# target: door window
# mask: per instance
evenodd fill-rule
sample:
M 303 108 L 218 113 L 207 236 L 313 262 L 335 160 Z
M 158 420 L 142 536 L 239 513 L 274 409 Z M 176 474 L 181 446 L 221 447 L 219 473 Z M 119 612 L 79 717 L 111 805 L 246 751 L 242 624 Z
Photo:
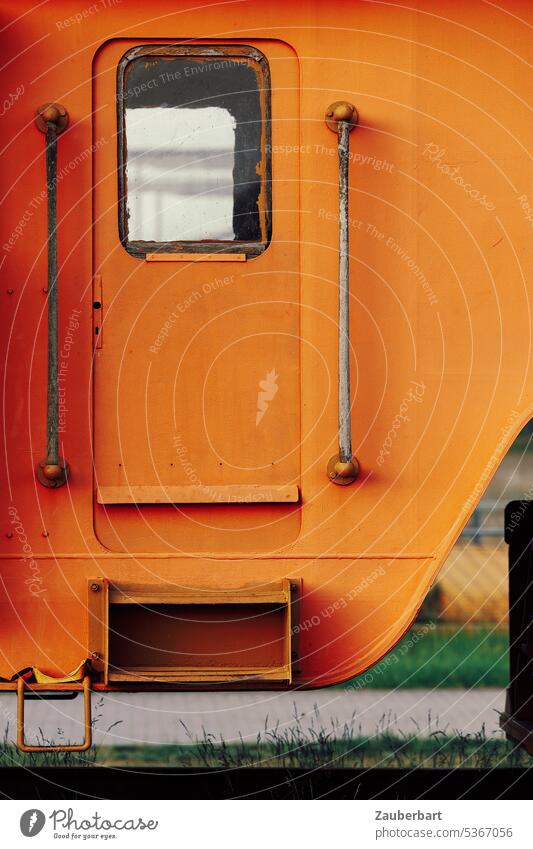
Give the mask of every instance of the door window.
M 235 251 L 253 255 L 265 249 L 270 237 L 270 178 L 269 75 L 265 58 L 254 48 L 226 48 L 202 46 L 155 46 L 131 50 L 120 63 L 118 80 L 120 177 L 120 219 L 121 241 L 130 253 L 141 255 L 154 251 L 167 252 Z

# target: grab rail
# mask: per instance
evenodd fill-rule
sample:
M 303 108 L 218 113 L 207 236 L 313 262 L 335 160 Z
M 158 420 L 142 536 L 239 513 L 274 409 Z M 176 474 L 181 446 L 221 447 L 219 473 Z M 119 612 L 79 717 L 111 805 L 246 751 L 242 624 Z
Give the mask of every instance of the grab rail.
M 338 453 L 328 461 L 327 472 L 331 482 L 344 486 L 353 483 L 359 472 L 359 465 L 352 453 L 351 421 L 350 378 L 349 284 L 349 235 L 348 190 L 349 137 L 351 130 L 357 125 L 358 117 L 356 107 L 345 101 L 336 101 L 327 109 L 325 117 L 327 127 L 338 135 L 339 179 L 339 310 L 338 314 L 339 328 L 338 351 Z
M 47 229 L 48 267 L 47 300 L 48 306 L 48 356 L 46 457 L 37 465 L 37 477 L 41 484 L 48 487 L 60 487 L 66 483 L 69 471 L 68 463 L 59 454 L 58 326 L 57 215 L 57 136 L 68 126 L 68 114 L 65 108 L 59 104 L 48 103 L 39 107 L 36 112 L 36 124 L 38 129 L 45 134 L 47 203 Z
M 35 693 L 39 691 L 19 677 L 17 683 L 17 746 L 20 751 L 28 753 L 51 752 L 83 752 L 88 750 L 92 745 L 91 693 L 90 687 L 91 683 L 90 677 L 86 675 L 82 682 L 74 682 L 68 685 L 68 689 L 72 691 L 83 690 L 84 706 L 84 741 L 78 744 L 40 745 L 30 745 L 25 742 L 25 729 L 24 725 L 25 715 L 25 689 Z M 47 690 L 53 691 L 53 686 L 46 686 Z

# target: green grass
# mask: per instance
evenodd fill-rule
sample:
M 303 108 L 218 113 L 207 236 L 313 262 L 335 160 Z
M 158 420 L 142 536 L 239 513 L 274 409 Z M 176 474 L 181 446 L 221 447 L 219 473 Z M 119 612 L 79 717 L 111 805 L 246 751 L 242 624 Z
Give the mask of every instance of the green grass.
M 363 736 L 354 719 L 341 727 L 331 726 L 325 729 L 317 711 L 305 727 L 296 712 L 291 727 L 264 731 L 252 741 L 227 742 L 206 730 L 200 739 L 189 738 L 189 744 L 150 746 L 136 745 L 115 747 L 102 745 L 84 753 L 60 753 L 22 754 L 6 738 L 0 744 L 0 766 L 24 766 L 29 768 L 43 766 L 141 766 L 202 767 L 231 769 L 247 766 L 294 767 L 337 767 L 364 768 L 374 766 L 411 768 L 418 767 L 528 767 L 532 761 L 527 754 L 500 737 L 487 737 L 484 728 L 480 733 L 448 735 L 438 728 L 438 722 L 429 723 L 433 730 L 429 737 L 392 733 L 385 715 L 372 736 Z M 357 688 L 436 687 L 505 687 L 508 681 L 507 634 L 490 626 L 454 626 L 419 622 L 398 646 L 378 664 L 366 673 L 341 686 Z M 103 718 L 99 699 L 94 705 L 93 722 L 97 723 Z
M 205 730 L 201 737 L 193 737 L 181 721 L 181 730 L 185 729 L 189 742 L 181 745 L 156 745 L 96 746 L 85 753 L 21 753 L 9 740 L 7 730 L 4 740 L 0 742 L 0 766 L 22 766 L 29 769 L 46 766 L 88 767 L 103 765 L 111 767 L 142 766 L 185 768 L 190 767 L 205 767 L 215 769 L 236 769 L 243 767 L 319 768 L 324 767 L 366 768 L 375 767 L 408 768 L 423 767 L 446 768 L 478 768 L 529 767 L 532 759 L 522 750 L 500 736 L 487 736 L 484 728 L 474 734 L 446 733 L 439 728 L 439 720 L 428 715 L 429 736 L 399 733 L 392 727 L 390 717 L 385 714 L 377 724 L 373 735 L 363 735 L 354 713 L 350 721 L 343 724 L 333 721 L 325 727 L 316 706 L 313 716 L 298 715 L 295 705 L 292 725 L 269 729 L 265 720 L 265 730 L 257 734 L 254 739 L 226 742 L 223 738 Z M 56 744 L 64 741 L 59 730 L 56 740 L 48 740 L 41 734 L 40 744 Z M 92 719 L 95 726 L 102 717 L 98 702 Z
M 311 742 L 285 749 L 275 745 L 228 744 L 212 741 L 206 745 L 188 746 L 168 746 L 148 749 L 141 747 L 102 749 L 97 762 L 112 766 L 142 765 L 157 766 L 204 767 L 229 769 L 247 767 L 319 768 L 363 768 L 374 767 L 407 768 L 421 767 L 434 768 L 490 768 L 531 766 L 531 757 L 504 739 L 486 739 L 482 734 L 468 737 L 449 737 L 438 735 L 432 738 L 406 738 L 390 735 L 383 735 L 379 737 L 332 741 L 326 746 Z
M 298 720 L 292 728 L 264 733 L 251 742 L 228 743 L 205 731 L 202 738 L 183 745 L 99 747 L 86 754 L 23 754 L 7 743 L 0 747 L 0 766 L 23 766 L 30 769 L 41 766 L 93 766 L 104 765 L 110 767 L 141 766 L 185 768 L 190 767 L 205 767 L 213 769 L 236 769 L 245 767 L 321 768 L 360 768 L 379 767 L 402 768 L 428 767 L 439 768 L 480 768 L 529 767 L 532 759 L 522 750 L 502 738 L 487 738 L 484 730 L 475 734 L 448 736 L 437 730 L 427 738 L 394 734 L 387 731 L 371 737 L 353 736 L 353 727 L 346 726 L 338 733 L 316 726 L 305 729 Z
M 357 688 L 432 688 L 436 687 L 455 688 L 490 687 L 505 688 L 508 684 L 509 673 L 508 662 L 508 637 L 505 631 L 497 630 L 491 625 L 478 625 L 474 626 L 425 623 L 420 623 L 411 629 L 404 639 L 381 661 L 365 673 L 339 686 Z

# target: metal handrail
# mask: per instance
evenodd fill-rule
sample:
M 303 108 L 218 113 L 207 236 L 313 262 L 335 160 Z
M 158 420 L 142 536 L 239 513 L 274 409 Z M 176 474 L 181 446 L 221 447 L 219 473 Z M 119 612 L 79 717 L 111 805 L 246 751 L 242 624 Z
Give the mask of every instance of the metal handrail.
M 69 470 L 68 464 L 59 454 L 59 392 L 58 369 L 58 274 L 57 231 L 57 136 L 68 126 L 68 114 L 65 108 L 59 104 L 46 103 L 36 111 L 36 124 L 39 130 L 45 134 L 47 205 L 47 225 L 48 273 L 47 294 L 48 316 L 48 353 L 46 457 L 37 465 L 37 477 L 42 484 L 48 487 L 60 487 L 66 483 Z
M 359 470 L 357 461 L 352 454 L 350 380 L 349 280 L 349 222 L 348 199 L 349 177 L 348 171 L 349 155 L 349 137 L 358 120 L 357 111 L 353 105 L 344 101 L 339 101 L 330 105 L 325 116 L 326 124 L 338 137 L 339 179 L 339 310 L 338 314 L 339 328 L 338 351 L 338 453 L 331 458 L 327 466 L 328 475 L 335 484 L 346 485 L 352 483 L 357 477 Z

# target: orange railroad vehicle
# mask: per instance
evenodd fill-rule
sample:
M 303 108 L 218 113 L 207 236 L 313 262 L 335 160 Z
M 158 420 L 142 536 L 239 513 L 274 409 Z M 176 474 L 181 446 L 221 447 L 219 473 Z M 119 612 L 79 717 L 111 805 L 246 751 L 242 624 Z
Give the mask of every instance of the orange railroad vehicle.
M 377 662 L 405 633 L 501 458 L 533 411 L 531 360 L 531 283 L 533 192 L 530 149 L 533 7 L 519 0 L 356 2 L 226 2 L 202 5 L 164 0 L 97 0 L 80 10 L 80 2 L 2 0 L 2 306 L 4 530 L 1 537 L 0 688 L 19 690 L 19 744 L 24 748 L 24 692 L 85 689 L 86 725 L 90 726 L 90 690 L 322 687 L 346 680 Z

